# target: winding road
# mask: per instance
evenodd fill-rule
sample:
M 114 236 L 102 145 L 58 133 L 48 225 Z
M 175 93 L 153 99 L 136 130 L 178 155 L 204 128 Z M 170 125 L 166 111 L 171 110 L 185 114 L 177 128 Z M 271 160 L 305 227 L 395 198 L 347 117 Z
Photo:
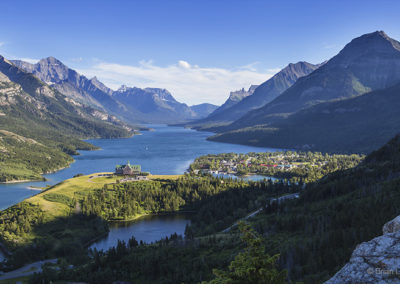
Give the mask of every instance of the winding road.
M 294 199 L 299 198 L 299 193 L 292 193 L 294 194 L 289 194 L 279 197 L 270 199 L 269 202 L 270 203 L 267 203 L 265 207 L 267 207 L 271 204 L 276 202 L 280 203 L 286 200 Z M 222 231 L 222 233 L 226 233 L 230 231 L 233 227 L 237 226 L 239 222 L 244 221 L 258 214 L 264 208 L 259 208 L 259 209 L 253 212 L 241 219 L 235 222 L 234 224 L 227 228 Z
M 33 273 L 38 273 L 42 271 L 42 266 L 47 263 L 57 264 L 57 259 L 47 259 L 49 260 L 45 260 L 32 263 L 12 271 L 4 273 L 5 274 L 0 275 L 0 281 L 3 280 L 11 279 L 28 276 L 35 274 Z

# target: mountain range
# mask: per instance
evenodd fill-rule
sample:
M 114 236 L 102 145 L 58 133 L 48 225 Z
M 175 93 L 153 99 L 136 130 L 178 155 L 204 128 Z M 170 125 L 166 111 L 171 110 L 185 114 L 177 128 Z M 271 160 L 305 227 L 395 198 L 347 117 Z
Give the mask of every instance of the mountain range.
M 112 93 L 112 98 L 122 104 L 128 109 L 130 117 L 130 121 L 145 123 L 173 123 L 195 119 L 207 116 L 212 111 L 218 107 L 210 104 L 197 105 L 190 107 L 183 103 L 178 102 L 166 89 L 152 88 L 147 88 L 143 89 L 139 88 L 132 88 L 124 86 Z
M 207 118 L 187 124 L 189 126 L 197 129 L 217 131 L 223 126 L 226 126 L 240 118 L 250 111 L 258 108 L 272 101 L 296 82 L 300 78 L 309 74 L 318 68 L 320 65 L 314 65 L 307 62 L 299 62 L 294 64 L 290 64 L 284 68 L 267 81 L 258 86 L 254 85 L 247 91 L 243 90 L 234 92 L 231 93 L 227 101 L 223 105 L 208 116 Z
M 19 68 L 0 55 L 0 123 L 1 127 L 0 140 L 0 181 L 5 181 L 25 179 L 41 179 L 40 174 L 64 167 L 74 160 L 67 154 L 78 154 L 76 150 L 83 149 L 94 149 L 94 146 L 81 140 L 83 138 L 92 138 L 101 137 L 106 138 L 127 137 L 133 135 L 133 129 L 113 116 L 99 110 L 86 106 L 75 100 L 62 94 L 41 81 L 35 76 Z
M 259 85 L 251 85 L 249 89 L 247 91 L 243 88 L 239 90 L 230 92 L 230 94 L 227 100 L 217 109 L 212 113 L 211 112 L 210 117 L 213 117 L 220 113 L 221 113 L 237 104 L 247 97 L 253 94 L 256 89 Z M 222 119 L 225 119 L 224 115 Z
M 42 81 L 45 82 L 66 96 L 84 105 L 89 106 L 116 116 L 116 117 L 129 123 L 173 123 L 186 121 L 205 117 L 218 107 L 210 104 L 207 108 L 196 106 L 190 107 L 175 100 L 171 94 L 165 89 L 149 88 L 142 89 L 138 88 L 129 88 L 123 85 L 119 90 L 115 91 L 107 87 L 96 78 L 89 79 L 74 70 L 69 68 L 60 61 L 53 57 L 47 57 L 34 64 L 18 60 L 11 61 L 17 66 L 28 72 L 33 74 Z
M 348 44 L 335 56 L 320 67 L 306 76 L 300 78 L 289 88 L 273 100 L 262 107 L 249 112 L 228 126 L 218 129 L 221 133 L 210 138 L 211 140 L 274 147 L 300 148 L 324 151 L 367 152 L 382 146 L 384 142 L 398 133 L 400 129 L 400 125 L 394 108 L 400 99 L 399 88 L 396 84 L 400 83 L 400 43 L 391 38 L 381 31 L 377 31 L 354 39 Z

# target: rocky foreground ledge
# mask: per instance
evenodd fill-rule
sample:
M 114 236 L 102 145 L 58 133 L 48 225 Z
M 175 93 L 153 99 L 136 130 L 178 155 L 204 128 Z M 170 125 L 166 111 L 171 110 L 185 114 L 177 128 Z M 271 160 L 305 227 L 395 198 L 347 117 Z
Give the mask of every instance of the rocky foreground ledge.
M 354 251 L 348 263 L 329 280 L 324 284 L 361 283 L 400 283 L 400 215 L 394 219 L 390 221 L 383 226 L 383 235 L 375 238 L 370 241 L 359 244 Z

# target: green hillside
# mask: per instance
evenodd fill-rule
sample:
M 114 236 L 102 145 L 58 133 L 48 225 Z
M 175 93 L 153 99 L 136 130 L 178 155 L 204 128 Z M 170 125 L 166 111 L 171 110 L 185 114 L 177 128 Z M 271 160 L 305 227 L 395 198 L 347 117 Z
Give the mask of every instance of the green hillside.
M 90 150 L 96 147 L 80 140 L 86 138 L 98 138 L 127 137 L 131 135 L 130 128 L 122 123 L 102 121 L 92 115 L 93 109 L 85 107 L 68 98 L 46 85 L 31 74 L 25 72 L 15 66 L 4 58 L 0 56 L 0 147 L 2 155 L 0 157 L 0 181 L 4 182 L 17 180 L 40 179 L 40 174 L 55 170 L 66 166 L 74 160 L 66 154 L 77 154 L 76 150 L 83 149 Z
M 295 200 L 270 207 L 252 221 L 252 225 L 266 236 L 265 240 L 267 248 L 271 253 L 279 252 L 281 256 L 281 266 L 288 269 L 290 279 L 307 283 L 320 283 L 326 280 L 336 272 L 348 261 L 353 250 L 360 243 L 371 239 L 381 234 L 381 228 L 387 222 L 400 214 L 400 194 L 399 190 L 400 182 L 400 136 L 397 136 L 379 150 L 372 153 L 356 168 L 331 174 L 317 182 L 309 185 L 301 195 L 299 200 Z

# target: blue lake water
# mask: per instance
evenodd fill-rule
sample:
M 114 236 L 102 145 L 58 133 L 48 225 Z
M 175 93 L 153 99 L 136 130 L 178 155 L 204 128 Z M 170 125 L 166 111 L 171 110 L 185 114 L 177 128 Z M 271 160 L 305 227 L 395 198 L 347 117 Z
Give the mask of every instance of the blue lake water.
M 237 176 L 233 174 L 214 174 L 212 175 L 218 177 L 227 178 L 242 179 L 246 181 L 262 181 L 266 179 L 266 180 L 270 180 L 274 181 L 279 179 L 277 178 L 260 175 L 253 175 L 241 176 Z
M 81 155 L 74 157 L 75 161 L 70 167 L 52 174 L 44 175 L 48 180 L 44 182 L 34 182 L 11 184 L 0 184 L 0 211 L 19 202 L 39 192 L 40 191 L 29 189 L 29 186 L 43 187 L 47 185 L 53 185 L 66 179 L 71 178 L 78 173 L 87 174 L 98 172 L 114 171 L 116 164 L 124 164 L 129 160 L 131 164 L 140 164 L 143 171 L 148 171 L 154 174 L 182 174 L 196 157 L 207 154 L 214 154 L 226 152 L 233 152 L 240 153 L 270 151 L 274 151 L 277 149 L 255 147 L 207 141 L 206 138 L 213 134 L 208 132 L 200 132 L 193 130 L 180 127 L 170 127 L 163 125 L 148 125 L 155 131 L 145 131 L 140 135 L 124 139 L 99 139 L 89 140 L 87 141 L 101 148 L 101 150 L 95 151 L 80 151 Z M 170 235 L 175 232 L 184 230 L 187 220 L 183 222 L 179 221 L 177 226 L 166 226 L 169 230 L 164 231 L 161 235 L 154 234 L 143 241 L 153 241 L 155 236 Z M 144 219 L 140 222 L 147 220 L 145 224 L 151 224 L 150 219 Z M 113 227 L 110 234 L 113 234 Z
M 185 228 L 187 224 L 190 224 L 189 217 L 183 214 L 176 214 L 172 215 L 165 215 L 145 216 L 135 221 L 129 222 L 110 223 L 110 231 L 107 237 L 93 244 L 91 248 L 99 250 L 105 250 L 117 244 L 118 240 L 122 240 L 127 243 L 130 238 L 134 236 L 138 242 L 142 241 L 146 243 L 154 242 L 166 237 L 170 237 L 172 233 L 177 233 L 179 235 L 184 235 Z
M 114 171 L 115 165 L 125 163 L 129 160 L 131 164 L 141 164 L 143 171 L 149 171 L 153 174 L 182 174 L 196 157 L 207 154 L 229 152 L 244 153 L 251 152 L 274 151 L 277 149 L 264 148 L 207 141 L 206 138 L 213 134 L 208 132 L 200 132 L 180 127 L 170 127 L 163 125 L 149 125 L 155 131 L 146 131 L 141 135 L 137 135 L 130 138 L 122 139 L 99 139 L 89 140 L 87 141 L 101 148 L 101 150 L 93 151 L 80 151 L 81 155 L 74 157 L 75 161 L 70 167 L 52 174 L 44 175 L 48 180 L 44 182 L 34 182 L 11 184 L 0 184 L 0 211 L 19 202 L 28 197 L 38 193 L 39 192 L 28 188 L 32 186 L 42 187 L 48 185 L 52 185 L 72 177 L 78 173 L 89 174 L 97 172 Z

